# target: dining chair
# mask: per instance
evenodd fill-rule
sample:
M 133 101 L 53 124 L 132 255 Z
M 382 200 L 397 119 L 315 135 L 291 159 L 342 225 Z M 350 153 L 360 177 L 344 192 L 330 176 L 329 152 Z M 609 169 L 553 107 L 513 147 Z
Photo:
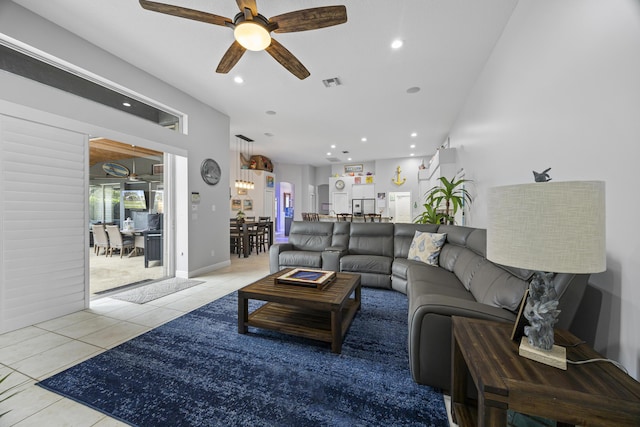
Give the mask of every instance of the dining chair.
M 133 238 L 129 237 L 123 237 L 122 233 L 117 225 L 106 225 L 106 232 L 109 238 L 109 256 L 112 256 L 114 249 L 120 251 L 120 256 L 122 259 L 125 249 L 133 250 L 134 244 Z
M 244 250 L 243 239 L 243 226 L 242 222 L 232 221 L 230 224 L 230 253 L 237 253 L 240 258 Z
M 109 250 L 109 240 L 105 230 L 105 224 L 94 224 L 92 227 L 93 232 L 94 248 L 95 255 L 99 255 L 100 248 L 104 248 L 104 253 L 106 257 Z
M 352 214 L 346 213 L 339 213 L 341 214 L 337 214 L 337 221 L 340 222 L 345 222 L 347 221 L 352 222 L 353 216 Z
M 366 215 L 368 219 L 369 217 L 369 221 L 372 222 L 381 222 L 381 214 L 370 213 Z

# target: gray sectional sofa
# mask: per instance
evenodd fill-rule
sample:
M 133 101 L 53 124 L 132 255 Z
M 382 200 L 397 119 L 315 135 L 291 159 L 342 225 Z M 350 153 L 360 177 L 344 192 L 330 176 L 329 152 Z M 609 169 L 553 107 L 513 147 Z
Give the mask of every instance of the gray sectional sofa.
M 361 274 L 361 285 L 390 289 L 406 294 L 408 298 L 408 347 L 411 373 L 415 382 L 446 390 L 450 389 L 451 355 L 451 316 L 455 315 L 508 322 L 513 322 L 532 272 L 494 264 L 486 259 L 486 230 L 452 225 L 332 222 L 299 222 L 292 222 L 288 243 L 273 244 L 270 249 L 270 269 L 272 273 L 288 267 L 299 267 L 356 273 Z M 576 312 L 587 284 L 589 275 L 557 274 L 555 280 L 561 311 L 558 327 L 568 329 Z M 447 234 L 436 266 L 407 258 L 416 231 Z

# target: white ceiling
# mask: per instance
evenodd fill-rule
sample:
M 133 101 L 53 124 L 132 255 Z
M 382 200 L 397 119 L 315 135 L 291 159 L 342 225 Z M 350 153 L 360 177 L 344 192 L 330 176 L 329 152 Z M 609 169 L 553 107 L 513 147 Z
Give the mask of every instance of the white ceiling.
M 357 162 L 414 156 L 430 156 L 444 141 L 468 93 L 508 20 L 517 0 L 353 0 L 349 2 L 337 0 L 257 0 L 258 11 L 267 17 L 299 9 L 339 4 L 346 4 L 348 22 L 339 26 L 298 33 L 274 34 L 275 38 L 293 53 L 311 72 L 311 76 L 301 81 L 287 71 L 265 52 L 247 52 L 228 75 L 214 73 L 216 66 L 234 38 L 231 29 L 143 10 L 136 0 L 13 0 L 19 4 L 187 93 L 229 116 L 231 121 L 230 147 L 235 147 L 235 134 L 242 134 L 255 140 L 254 153 L 264 154 L 279 163 L 329 165 L 328 157 L 336 157 L 343 162 Z M 166 0 L 167 3 L 204 11 L 231 18 L 239 11 L 234 0 Z M 343 86 L 325 88 L 322 79 L 339 77 Z M 404 47 L 394 51 L 389 46 L 396 37 L 404 40 Z M 232 80 L 241 75 L 245 83 L 238 85 Z M 418 86 L 420 91 L 411 95 L 406 91 Z

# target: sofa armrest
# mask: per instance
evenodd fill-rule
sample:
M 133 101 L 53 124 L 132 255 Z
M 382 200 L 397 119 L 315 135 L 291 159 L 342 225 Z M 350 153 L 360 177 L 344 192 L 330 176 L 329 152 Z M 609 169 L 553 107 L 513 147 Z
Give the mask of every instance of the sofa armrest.
M 322 268 L 323 270 L 339 272 L 340 270 L 340 258 L 347 253 L 347 249 L 340 247 L 329 247 L 322 252 Z
M 409 314 L 409 321 L 410 327 L 415 322 L 420 322 L 420 318 L 429 313 L 450 316 L 457 316 L 481 319 L 507 322 L 511 322 L 515 321 L 515 314 L 505 309 L 488 305 L 474 301 L 462 299 L 444 295 L 434 294 L 427 294 L 414 297 L 410 300 Z
M 507 310 L 468 300 L 443 295 L 425 294 L 415 298 L 410 298 L 408 338 L 409 361 L 412 378 L 419 384 L 427 385 L 449 391 L 451 384 L 451 316 L 455 315 L 504 322 L 514 322 L 515 315 Z
M 270 273 L 275 273 L 280 270 L 279 261 L 279 254 L 284 251 L 293 250 L 293 245 L 289 243 L 278 243 L 270 245 L 272 246 L 269 249 L 269 259 Z

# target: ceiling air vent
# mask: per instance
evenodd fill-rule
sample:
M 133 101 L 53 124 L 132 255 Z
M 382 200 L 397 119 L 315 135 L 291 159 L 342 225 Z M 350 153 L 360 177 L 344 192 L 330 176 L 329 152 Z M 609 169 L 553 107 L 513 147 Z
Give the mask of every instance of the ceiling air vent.
M 341 83 L 338 77 L 336 77 L 332 78 L 323 80 L 323 83 L 327 88 L 334 87 L 341 85 Z
M 330 162 L 334 162 L 335 163 L 340 162 L 340 159 L 339 159 L 335 157 L 327 157 L 326 160 Z
M 248 142 L 252 142 L 255 141 L 241 134 L 238 134 L 234 136 L 236 136 L 236 137 Z

